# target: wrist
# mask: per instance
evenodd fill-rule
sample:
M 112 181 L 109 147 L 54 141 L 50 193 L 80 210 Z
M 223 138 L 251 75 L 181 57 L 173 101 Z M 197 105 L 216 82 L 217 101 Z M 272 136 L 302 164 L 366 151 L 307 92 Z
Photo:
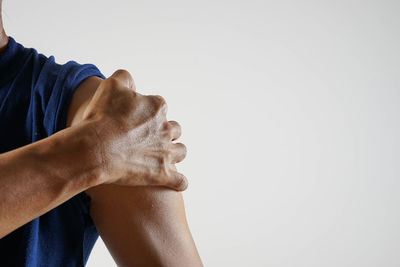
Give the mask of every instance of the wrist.
M 101 154 L 97 142 L 97 137 L 90 122 L 83 122 L 75 126 L 64 129 L 47 138 L 35 143 L 37 145 L 35 151 L 37 158 L 41 163 L 46 162 L 45 167 L 54 177 L 59 179 L 82 191 L 99 184 L 99 180 L 101 167 Z

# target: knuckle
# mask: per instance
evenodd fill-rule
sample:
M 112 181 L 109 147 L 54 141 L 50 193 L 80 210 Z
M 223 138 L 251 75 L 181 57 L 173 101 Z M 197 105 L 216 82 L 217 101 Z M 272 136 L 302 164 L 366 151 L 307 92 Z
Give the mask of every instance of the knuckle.
M 172 126 L 178 129 L 181 129 L 181 125 L 176 121 L 172 120 L 170 121 L 171 125 L 174 125 Z
M 178 122 L 174 121 L 173 120 L 173 125 L 174 129 L 177 133 L 177 137 L 182 135 L 182 128 L 180 124 Z
M 152 96 L 154 99 L 160 106 L 165 105 L 166 105 L 166 102 L 164 98 L 160 95 L 152 95 Z
M 123 69 L 117 69 L 115 72 L 115 74 L 126 75 L 130 75 L 130 74 L 127 70 Z
M 172 125 L 168 122 L 163 122 L 162 125 L 162 130 L 166 131 L 170 131 L 172 127 Z
M 176 143 L 179 144 L 181 150 L 183 155 L 186 155 L 187 151 L 187 149 L 186 145 L 185 145 L 182 143 Z
M 186 190 L 188 186 L 188 182 L 185 176 L 181 175 L 179 175 L 176 181 L 176 187 L 180 190 Z
M 169 129 L 167 129 L 164 136 L 166 139 L 171 140 L 173 138 L 173 134 L 171 130 Z
M 157 110 L 160 110 L 164 113 L 162 114 L 166 114 L 168 109 L 168 106 L 165 99 L 162 96 L 158 95 L 152 95 L 150 96 L 152 100 L 155 104 L 155 108 L 156 106 Z
M 160 131 L 161 136 L 163 139 L 167 139 L 169 140 L 171 139 L 173 134 L 172 130 L 172 126 L 167 122 L 166 122 L 164 123 L 163 123 L 160 129 L 161 129 L 161 133 Z
M 124 81 L 129 88 L 135 88 L 135 85 L 134 80 L 131 74 L 127 70 L 123 69 L 118 69 L 115 73 L 118 75 L 116 76 L 122 77 Z

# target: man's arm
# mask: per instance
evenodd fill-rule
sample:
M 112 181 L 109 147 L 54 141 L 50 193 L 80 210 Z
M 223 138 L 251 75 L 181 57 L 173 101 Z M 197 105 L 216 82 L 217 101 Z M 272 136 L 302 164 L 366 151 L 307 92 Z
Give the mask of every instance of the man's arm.
M 0 238 L 1 238 L 28 222 L 54 208 L 79 193 L 96 184 L 97 171 L 101 162 L 93 152 L 96 145 L 93 141 L 93 132 L 86 123 L 78 126 L 60 131 L 49 137 L 0 155 Z
M 202 266 L 201 261 L 187 223 L 184 208 L 182 194 L 173 190 L 161 187 L 127 187 L 115 185 L 101 185 L 85 190 L 92 200 L 90 213 L 99 232 L 114 259 L 119 266 Z M 79 124 L 86 107 L 101 81 L 99 77 L 90 77 L 75 92 L 68 114 L 68 126 Z
M 184 150 L 182 146 L 169 146 L 172 131 L 170 127 L 162 127 L 167 125 L 165 115 L 166 107 L 165 100 L 159 96 L 144 96 L 134 91 L 133 81 L 129 73 L 119 69 L 112 76 L 101 83 L 83 115 L 86 120 L 78 125 L 60 131 L 51 136 L 34 143 L 0 155 L 0 238 L 35 218 L 54 208 L 79 193 L 91 187 L 102 184 L 115 184 L 127 186 L 160 185 L 171 187 L 178 190 L 184 190 L 187 185 L 186 178 L 170 165 L 170 159 L 179 158 Z

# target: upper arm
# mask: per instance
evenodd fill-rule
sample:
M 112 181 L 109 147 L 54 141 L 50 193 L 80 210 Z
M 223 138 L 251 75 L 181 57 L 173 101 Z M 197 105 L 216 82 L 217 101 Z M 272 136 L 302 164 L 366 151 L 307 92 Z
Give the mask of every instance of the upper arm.
M 73 126 L 81 121 L 82 119 L 85 108 L 86 108 L 100 83 L 103 79 L 99 77 L 95 76 L 91 76 L 83 81 L 76 89 L 70 104 L 68 108 L 67 117 L 67 127 Z
M 111 254 L 119 266 L 201 266 L 200 260 L 186 221 L 183 203 L 182 194 L 173 190 L 159 187 L 125 187 L 114 185 L 101 185 L 86 191 L 92 197 L 91 215 L 100 234 Z
M 202 266 L 201 261 L 190 232 L 186 219 L 183 202 L 182 193 L 162 187 L 127 187 L 107 184 L 109 185 L 100 185 L 86 190 L 86 193 L 92 198 L 90 212 L 97 229 L 114 259 L 119 266 Z M 68 111 L 67 126 L 71 126 L 80 122 L 84 111 L 102 79 L 97 77 L 90 77 L 77 88 Z

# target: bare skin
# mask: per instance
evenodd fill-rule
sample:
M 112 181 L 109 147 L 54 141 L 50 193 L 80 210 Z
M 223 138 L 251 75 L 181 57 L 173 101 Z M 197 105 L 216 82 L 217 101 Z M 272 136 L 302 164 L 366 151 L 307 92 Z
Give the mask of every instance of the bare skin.
M 157 185 L 168 186 L 177 190 L 184 190 L 187 185 L 186 177 L 176 171 L 167 169 L 172 164 L 164 160 L 182 159 L 185 152 L 178 152 L 165 145 L 169 140 L 169 134 L 161 127 L 156 127 L 154 121 L 165 122 L 160 117 L 166 117 L 158 114 L 165 112 L 165 101 L 157 96 L 140 96 L 128 87 L 132 81 L 130 75 L 125 71 L 117 71 L 111 78 L 102 81 L 85 115 L 85 121 L 73 127 L 60 131 L 49 137 L 34 143 L 0 155 L 0 238 L 33 219 L 56 207 L 73 196 L 91 187 L 103 184 L 115 184 L 127 186 L 140 186 Z M 122 109 L 113 107 L 112 103 L 116 103 L 128 95 L 136 95 L 134 105 Z M 147 129 L 153 139 L 143 139 L 143 129 Z M 132 123 L 131 113 L 135 113 L 142 120 Z M 160 149 L 162 143 L 164 150 Z M 99 129 L 103 129 L 100 135 Z M 139 159 L 134 158 L 137 154 Z M 150 142 L 141 142 L 145 140 Z
M 202 266 L 201 261 L 188 226 L 185 213 L 182 194 L 164 187 L 126 187 L 114 185 L 100 185 L 86 190 L 92 199 L 90 212 L 96 227 L 118 266 Z M 98 92 L 98 86 L 103 81 L 97 77 L 90 77 L 76 89 L 68 114 L 68 125 L 78 125 L 84 120 L 90 101 Z M 169 145 L 181 135 L 180 125 L 174 121 L 169 121 L 166 128 L 173 129 L 169 138 Z
M 0 238 L 26 223 L 54 208 L 80 192 L 85 191 L 92 197 L 91 214 L 102 237 L 119 266 L 203 266 L 187 225 L 181 192 L 165 188 L 167 187 L 183 191 L 187 185 L 186 177 L 176 171 L 175 165 L 185 157 L 186 149 L 182 143 L 171 143 L 181 135 L 179 123 L 172 121 L 166 122 L 166 103 L 160 96 L 144 96 L 134 92 L 133 80 L 126 71 L 118 71 L 111 78 L 101 81 L 94 77 L 87 79 L 77 90 L 68 112 L 68 126 L 72 126 L 40 141 L 0 155 Z M 7 44 L 8 40 L 0 20 L 0 57 Z
M 96 92 L 83 113 L 82 121 L 86 123 L 91 122 L 96 126 L 92 129 L 96 134 L 102 169 L 99 183 L 109 183 L 124 185 L 164 185 L 180 190 L 186 189 L 187 181 L 185 176 L 177 172 L 174 164 L 183 160 L 186 154 L 186 147 L 181 143 L 172 143 L 180 133 L 180 127 L 178 123 L 172 124 L 166 120 L 167 104 L 161 96 L 148 96 L 137 93 L 131 76 L 127 71 L 118 70 L 111 77 L 99 83 Z
M 50 137 L 6 153 L 0 154 L 0 239 L 21 226 L 61 204 L 80 192 L 98 184 L 97 178 L 101 162 L 94 152 L 96 147 L 93 137 L 95 133 L 84 124 L 58 132 Z

